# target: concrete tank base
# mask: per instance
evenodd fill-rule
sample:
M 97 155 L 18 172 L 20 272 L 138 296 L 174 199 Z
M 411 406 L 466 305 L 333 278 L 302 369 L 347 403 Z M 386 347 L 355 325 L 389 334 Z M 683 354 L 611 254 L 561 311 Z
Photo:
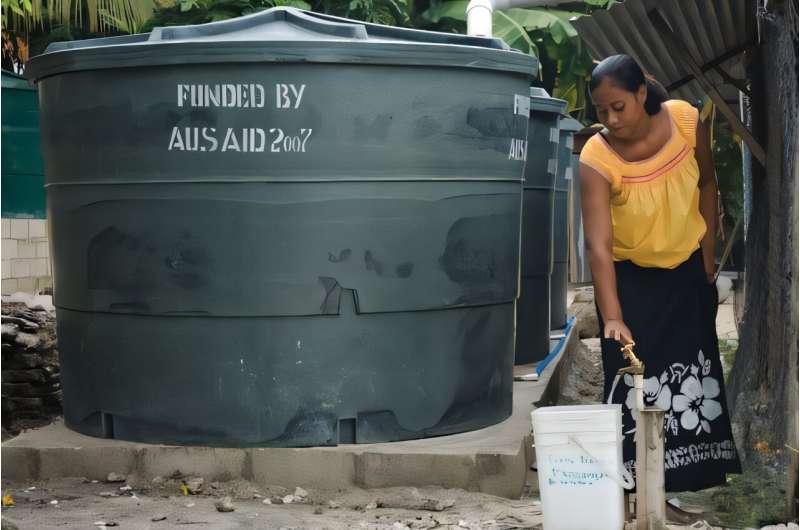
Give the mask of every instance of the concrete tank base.
M 207 481 L 245 479 L 263 485 L 325 489 L 413 486 L 418 487 L 433 485 L 482 492 L 510 498 L 519 498 L 524 487 L 526 473 L 533 458 L 530 414 L 536 402 L 557 390 L 559 361 L 579 346 L 578 334 L 573 327 L 560 354 L 548 366 L 537 381 L 514 381 L 513 414 L 501 423 L 479 430 L 446 436 L 392 443 L 340 445 L 335 447 L 290 448 L 218 448 L 145 444 L 85 436 L 70 430 L 60 421 L 40 429 L 27 432 L 2 444 L 3 479 L 13 481 L 27 481 L 66 477 L 81 477 L 102 480 L 111 472 L 123 473 L 141 480 L 149 480 L 157 476 L 167 476 L 178 470 L 184 474 L 204 477 Z M 534 365 L 515 366 L 515 373 L 519 375 L 533 371 Z

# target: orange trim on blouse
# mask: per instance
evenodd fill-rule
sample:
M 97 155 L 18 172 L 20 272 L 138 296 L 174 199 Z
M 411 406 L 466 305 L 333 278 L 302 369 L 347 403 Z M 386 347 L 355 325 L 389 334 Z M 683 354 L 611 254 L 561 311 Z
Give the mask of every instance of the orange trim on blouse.
M 622 182 L 632 182 L 639 183 L 648 182 L 667 172 L 682 162 L 683 158 L 692 150 L 686 145 L 674 158 L 661 168 L 649 174 L 640 176 L 622 176 Z

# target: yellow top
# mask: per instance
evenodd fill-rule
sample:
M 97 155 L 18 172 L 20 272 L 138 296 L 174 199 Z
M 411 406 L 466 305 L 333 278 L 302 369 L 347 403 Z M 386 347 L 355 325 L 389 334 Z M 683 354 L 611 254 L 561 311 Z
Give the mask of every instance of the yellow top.
M 594 169 L 611 183 L 611 214 L 613 238 L 612 248 L 615 261 L 629 260 L 642 267 L 675 268 L 689 258 L 699 247 L 707 227 L 699 209 L 699 169 L 695 158 L 696 130 L 699 112 L 688 103 L 680 100 L 671 100 L 663 103 L 671 118 L 672 132 L 669 140 L 656 154 L 646 160 L 631 162 L 622 159 L 599 132 L 587 141 L 580 155 L 580 162 Z

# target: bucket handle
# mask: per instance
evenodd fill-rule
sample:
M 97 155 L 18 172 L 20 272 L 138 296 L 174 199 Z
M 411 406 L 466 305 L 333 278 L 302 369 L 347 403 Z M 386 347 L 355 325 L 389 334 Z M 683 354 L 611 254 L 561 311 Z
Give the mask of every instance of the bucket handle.
M 587 455 L 596 462 L 596 463 L 605 474 L 624 489 L 633 489 L 635 486 L 635 481 L 632 475 L 624 466 L 620 464 L 619 469 L 615 471 L 605 464 L 588 450 L 575 435 L 568 435 L 568 440 L 576 445 Z

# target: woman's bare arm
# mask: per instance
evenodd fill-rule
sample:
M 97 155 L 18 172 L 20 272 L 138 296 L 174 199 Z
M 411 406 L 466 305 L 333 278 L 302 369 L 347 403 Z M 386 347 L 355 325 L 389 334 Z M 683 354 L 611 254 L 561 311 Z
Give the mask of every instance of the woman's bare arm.
M 700 212 L 705 221 L 707 229 L 701 243 L 704 265 L 708 281 L 712 281 L 715 270 L 715 259 L 716 227 L 718 207 L 718 194 L 709 127 L 705 122 L 699 122 L 697 128 L 697 137 L 695 155 L 698 164 L 700 176 L 698 185 L 700 189 Z
M 613 338 L 627 342 L 632 342 L 629 330 L 624 326 L 622 312 L 617 293 L 616 275 L 614 267 L 612 249 L 612 229 L 610 209 L 610 184 L 599 172 L 582 163 L 580 168 L 582 213 L 587 250 L 595 288 L 595 294 L 599 310 L 608 330 L 610 322 L 616 321 L 622 324 L 621 335 L 612 332 Z M 603 333 L 607 338 L 609 333 Z

